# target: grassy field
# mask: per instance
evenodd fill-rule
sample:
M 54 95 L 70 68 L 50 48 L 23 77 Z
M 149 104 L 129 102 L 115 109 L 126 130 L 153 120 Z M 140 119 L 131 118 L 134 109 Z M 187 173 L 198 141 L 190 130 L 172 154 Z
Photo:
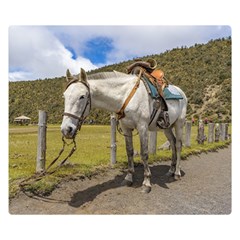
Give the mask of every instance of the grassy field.
M 109 166 L 110 162 L 110 126 L 92 126 L 84 125 L 76 137 L 77 149 L 68 162 L 56 172 L 52 175 L 48 176 L 37 182 L 27 187 L 28 191 L 33 191 L 42 194 L 49 194 L 63 178 L 72 179 L 76 179 L 83 176 L 90 176 L 94 173 Z M 12 197 L 19 191 L 19 182 L 35 173 L 37 149 L 37 136 L 38 126 L 9 126 L 9 196 Z M 62 146 L 60 127 L 59 125 L 48 125 L 47 132 L 47 146 L 46 167 L 57 156 Z M 196 143 L 197 127 L 192 127 L 191 146 L 190 148 L 183 147 L 182 156 L 183 159 L 189 155 L 199 153 L 205 151 L 211 151 L 229 144 L 229 141 L 209 144 L 206 142 L 203 146 Z M 115 167 L 127 166 L 124 137 L 119 134 L 117 136 L 117 163 Z M 157 161 L 169 160 L 171 156 L 171 152 L 168 150 L 159 150 L 156 155 L 151 155 L 149 161 L 151 163 Z M 159 146 L 165 142 L 166 138 L 161 131 L 158 135 L 157 145 Z M 134 136 L 134 150 L 140 152 L 139 136 Z M 71 149 L 72 145 L 69 145 L 61 158 L 62 159 L 68 154 Z M 140 156 L 135 157 L 135 162 L 140 162 Z M 207 127 L 205 133 L 207 136 Z

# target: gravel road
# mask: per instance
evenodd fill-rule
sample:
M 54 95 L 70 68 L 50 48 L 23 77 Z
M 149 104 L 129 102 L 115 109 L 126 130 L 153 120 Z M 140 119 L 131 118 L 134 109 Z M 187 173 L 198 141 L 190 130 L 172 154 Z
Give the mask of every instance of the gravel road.
M 197 156 L 191 156 L 186 160 L 182 162 L 182 178 L 178 181 L 165 177 L 171 162 L 162 162 L 151 165 L 152 179 L 152 190 L 149 194 L 141 193 L 141 185 L 143 178 L 143 166 L 136 166 L 135 182 L 132 187 L 121 186 L 125 173 L 118 169 L 110 169 L 91 178 L 73 181 L 64 182 L 47 198 L 30 198 L 22 193 L 10 201 L 9 210 L 10 214 L 231 214 L 231 145 L 227 148 L 218 150 L 218 152 L 203 153 Z

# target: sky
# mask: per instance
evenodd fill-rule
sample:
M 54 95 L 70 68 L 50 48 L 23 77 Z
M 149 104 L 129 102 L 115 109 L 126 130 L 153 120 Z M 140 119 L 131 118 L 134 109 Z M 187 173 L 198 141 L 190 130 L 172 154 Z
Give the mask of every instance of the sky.
M 138 57 L 154 54 L 159 54 L 177 47 L 185 46 L 189 47 L 197 43 L 206 43 L 210 40 L 225 37 L 231 36 L 231 27 L 224 25 L 173 26 L 150 25 L 146 26 L 126 25 L 118 26 L 109 25 L 67 26 L 26 26 L 13 26 L 9 27 L 8 31 L 9 37 L 9 81 L 31 80 L 58 77 L 65 75 L 66 69 L 70 69 L 71 72 L 78 73 L 80 68 L 84 68 L 86 71 Z

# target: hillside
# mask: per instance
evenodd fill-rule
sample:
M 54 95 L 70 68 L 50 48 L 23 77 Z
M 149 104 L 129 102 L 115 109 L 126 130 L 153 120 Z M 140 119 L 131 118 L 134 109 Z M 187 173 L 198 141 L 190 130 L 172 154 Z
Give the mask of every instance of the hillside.
M 142 57 L 143 61 L 149 58 L 154 58 L 158 63 L 158 65 L 165 73 L 166 78 L 172 83 L 182 88 L 188 97 L 189 103 L 187 114 L 188 118 L 201 116 L 203 118 L 207 117 L 214 121 L 231 121 L 231 37 L 224 39 L 212 40 L 206 44 L 196 44 L 190 48 L 184 47 L 169 50 L 161 54 Z M 48 123 L 60 123 L 62 120 L 62 114 L 64 107 L 64 103 L 62 98 L 65 82 L 65 76 L 58 78 L 31 81 L 9 82 L 9 122 L 12 123 L 15 117 L 23 114 L 32 118 L 32 122 L 37 122 L 38 114 L 38 109 L 46 110 L 48 113 Z M 109 124 L 109 113 L 99 110 L 94 110 L 88 118 L 93 120 L 98 124 Z M 96 70 L 89 72 L 89 74 L 101 71 L 108 71 L 115 70 L 125 72 L 127 66 L 131 64 L 133 60 L 122 62 L 122 63 L 106 66 Z

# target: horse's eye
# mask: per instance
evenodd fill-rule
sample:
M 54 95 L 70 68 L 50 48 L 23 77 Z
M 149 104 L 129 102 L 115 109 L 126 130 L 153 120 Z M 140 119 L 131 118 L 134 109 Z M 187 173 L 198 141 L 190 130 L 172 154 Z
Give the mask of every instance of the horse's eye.
M 80 96 L 79 100 L 84 99 L 85 96 L 83 95 L 81 96 Z

